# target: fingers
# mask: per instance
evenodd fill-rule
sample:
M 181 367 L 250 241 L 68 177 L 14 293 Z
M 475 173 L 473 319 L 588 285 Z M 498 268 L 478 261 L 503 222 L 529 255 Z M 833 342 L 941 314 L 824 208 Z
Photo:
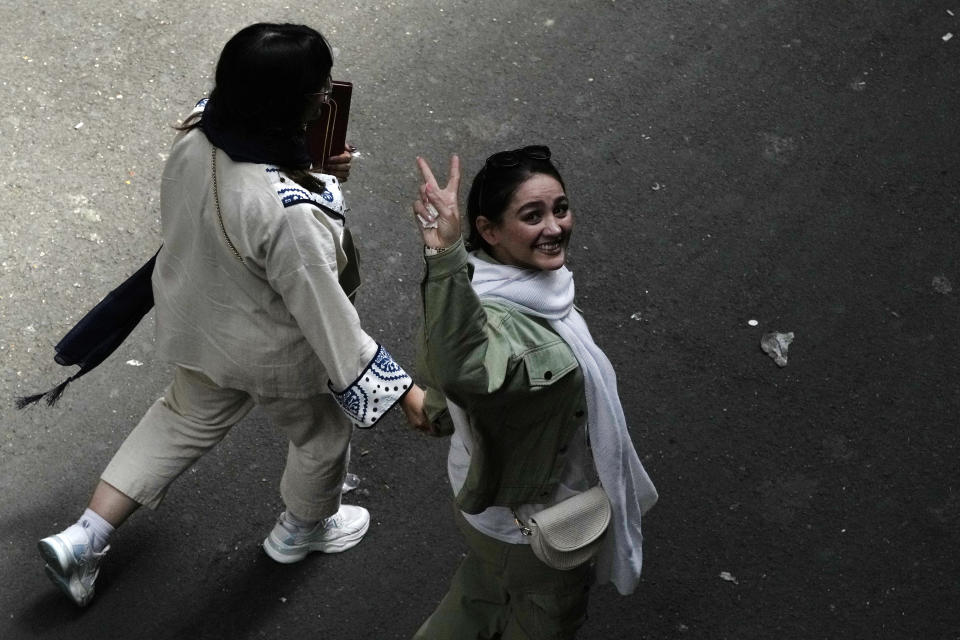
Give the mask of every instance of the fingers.
M 422 229 L 436 229 L 439 225 L 438 219 L 439 214 L 433 206 L 420 200 L 416 200 L 413 204 L 413 211 Z
M 440 435 L 432 423 L 430 423 L 425 414 L 422 419 L 423 423 L 414 428 L 423 433 L 432 436 L 436 436 Z
M 426 204 L 421 200 L 415 200 L 412 205 L 414 214 L 419 218 L 424 219 L 430 219 L 430 214 L 426 208 Z
M 345 151 L 337 155 L 331 156 L 325 161 L 325 165 L 331 165 L 348 164 L 352 161 L 353 157 L 352 153 L 349 151 Z
M 460 160 L 458 154 L 453 154 L 450 159 L 449 176 L 446 190 L 452 190 L 454 194 L 459 194 L 460 174 Z
M 436 180 L 426 160 L 418 156 L 417 159 L 417 164 L 424 181 L 427 185 L 437 186 Z
M 451 191 L 455 194 L 459 192 L 460 174 L 460 160 L 458 154 L 453 154 L 450 160 L 448 181 L 444 191 Z M 436 179 L 426 160 L 418 156 L 417 163 L 425 183 L 437 189 L 439 189 Z
M 430 188 L 429 185 L 423 184 L 419 188 L 420 194 L 420 199 L 414 204 L 420 204 L 419 208 L 415 207 L 415 211 L 420 222 L 424 228 L 437 228 L 441 213 L 433 203 L 436 202 L 445 212 L 447 208 L 446 203 L 442 199 L 435 197 L 431 202 L 431 196 L 435 194 L 435 190 Z
M 460 234 L 460 220 L 458 208 L 458 193 L 460 177 L 460 160 L 458 155 L 454 154 L 450 158 L 449 175 L 446 187 L 441 190 L 436 183 L 436 178 L 425 159 L 418 156 L 417 161 L 418 168 L 424 181 L 419 185 L 418 198 L 413 204 L 413 210 L 420 223 L 425 240 L 436 241 L 440 245 L 429 245 L 446 247 L 456 242 Z M 434 229 L 435 233 L 427 232 Z
M 416 430 L 428 433 L 432 432 L 432 426 L 424 408 L 424 404 L 425 392 L 417 385 L 413 385 L 401 401 L 402 407 L 406 418 L 409 425 Z

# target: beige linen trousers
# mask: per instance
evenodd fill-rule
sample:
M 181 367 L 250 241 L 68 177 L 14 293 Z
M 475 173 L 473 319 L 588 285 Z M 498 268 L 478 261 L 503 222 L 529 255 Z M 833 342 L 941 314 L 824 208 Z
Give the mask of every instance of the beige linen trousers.
M 331 394 L 325 393 L 302 399 L 257 397 L 243 391 L 220 387 L 202 373 L 177 366 L 172 382 L 161 397 L 153 404 L 119 449 L 101 476 L 103 480 L 139 503 L 153 509 L 159 506 L 172 482 L 225 437 L 232 427 L 259 404 L 272 422 L 283 431 L 289 440 L 287 459 L 280 486 L 281 496 L 288 510 L 302 519 L 313 520 L 328 517 L 339 509 L 342 482 L 348 466 L 352 425 Z

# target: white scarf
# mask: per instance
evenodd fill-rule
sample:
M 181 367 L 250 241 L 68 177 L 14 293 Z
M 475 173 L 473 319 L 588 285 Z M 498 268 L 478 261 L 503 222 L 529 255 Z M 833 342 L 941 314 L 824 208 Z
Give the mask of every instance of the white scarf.
M 582 316 L 574 307 L 574 285 L 572 273 L 565 267 L 550 271 L 537 271 L 484 261 L 473 252 L 468 259 L 474 267 L 472 286 L 481 299 L 507 304 L 529 315 L 544 318 L 572 350 L 584 375 L 588 417 L 588 430 L 595 468 L 612 507 L 612 518 L 605 541 L 597 560 L 597 579 L 599 583 L 612 582 L 621 594 L 627 595 L 633 592 L 639 581 L 642 565 L 641 516 L 657 501 L 658 495 L 633 446 L 617 391 L 616 375 L 610 362 L 593 340 Z

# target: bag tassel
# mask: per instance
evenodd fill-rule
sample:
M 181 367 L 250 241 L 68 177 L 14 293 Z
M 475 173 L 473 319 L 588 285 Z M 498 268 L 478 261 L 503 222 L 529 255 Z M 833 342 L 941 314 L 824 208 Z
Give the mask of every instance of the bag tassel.
M 38 402 L 43 398 L 48 406 L 54 406 L 63 394 L 66 388 L 77 376 L 72 376 L 63 382 L 49 390 L 39 394 L 17 397 L 15 403 L 17 409 L 22 409 Z

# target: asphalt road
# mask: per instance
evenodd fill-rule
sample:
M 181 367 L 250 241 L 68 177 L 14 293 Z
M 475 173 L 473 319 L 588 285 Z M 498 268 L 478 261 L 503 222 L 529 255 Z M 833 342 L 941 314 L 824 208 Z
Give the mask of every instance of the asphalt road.
M 567 182 L 577 221 L 571 263 L 590 328 L 615 365 L 631 433 L 662 498 L 645 520 L 645 574 L 637 593 L 624 599 L 608 587 L 595 589 L 583 638 L 675 639 L 960 638 L 958 427 L 960 420 L 958 129 L 960 6 L 947 3 L 784 1 L 329 2 L 306 6 L 275 2 L 0 2 L 0 397 L 0 638 L 408 638 L 439 600 L 464 548 L 451 523 L 444 443 L 408 432 L 397 415 L 356 436 L 353 467 L 363 483 L 347 500 L 368 506 L 376 521 L 363 545 L 341 556 L 313 557 L 295 566 L 275 566 L 258 547 L 281 508 L 277 489 L 285 443 L 256 413 L 175 484 L 161 510 L 137 513 L 116 536 L 92 607 L 78 611 L 47 583 L 34 542 L 77 518 L 103 465 L 168 379 L 170 369 L 153 358 L 152 317 L 99 369 L 73 386 L 57 407 L 13 410 L 12 397 L 48 388 L 66 373 L 52 361 L 52 345 L 97 300 L 150 256 L 159 244 L 158 177 L 174 124 L 210 86 L 213 62 L 230 34 L 261 20 L 304 22 L 322 30 L 338 50 L 334 76 L 355 82 L 350 138 L 363 152 L 349 182 L 350 222 L 364 259 L 360 310 L 369 330 L 403 362 L 412 362 L 420 262 L 408 204 L 415 191 L 415 154 L 442 166 L 451 152 L 461 152 L 468 175 L 493 151 L 531 143 L 549 143 Z M 787 366 L 780 368 L 758 348 L 762 334 L 793 331 Z

